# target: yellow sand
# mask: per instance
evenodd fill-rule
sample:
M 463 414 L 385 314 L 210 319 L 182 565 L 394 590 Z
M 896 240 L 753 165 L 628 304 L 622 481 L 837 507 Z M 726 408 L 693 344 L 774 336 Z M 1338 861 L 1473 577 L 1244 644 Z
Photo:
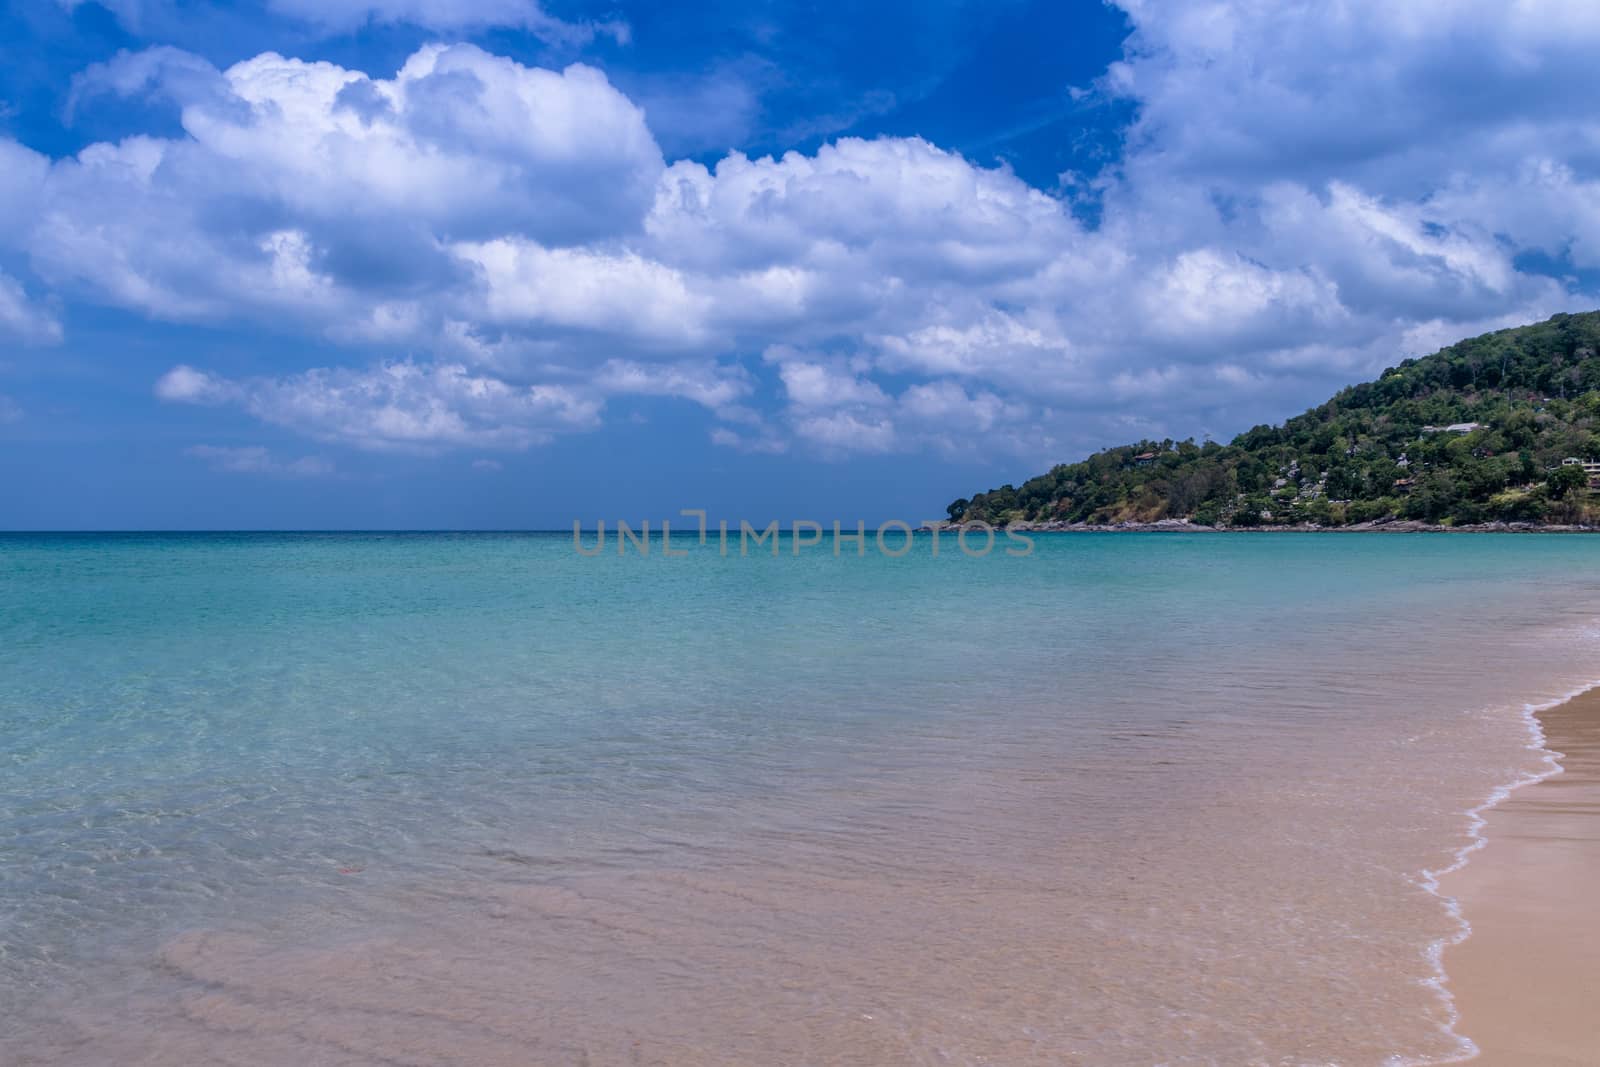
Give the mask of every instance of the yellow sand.
M 1475 1064 L 1546 1067 L 1600 1064 L 1600 692 L 1591 692 L 1540 715 L 1550 748 L 1562 754 L 1563 773 L 1520 789 L 1486 815 L 1487 846 L 1474 855 L 1465 868 L 1446 879 L 1443 888 L 1459 899 L 1472 936 L 1446 952 L 1444 963 L 1460 1015 L 1458 1028 L 1483 1050 Z

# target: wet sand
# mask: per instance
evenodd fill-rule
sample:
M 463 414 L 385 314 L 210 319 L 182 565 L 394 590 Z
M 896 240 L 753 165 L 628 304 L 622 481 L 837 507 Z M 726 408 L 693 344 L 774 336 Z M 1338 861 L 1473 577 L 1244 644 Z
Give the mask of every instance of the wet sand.
M 1561 754 L 1562 773 L 1513 791 L 1507 800 L 1485 813 L 1487 843 L 1464 868 L 1445 878 L 1442 888 L 1457 898 L 1472 932 L 1465 941 L 1446 950 L 1443 961 L 1459 1014 L 1457 1029 L 1482 1050 L 1476 1064 L 1528 1067 L 1573 1067 L 1600 1063 L 1600 881 L 1600 690 L 1593 690 L 1539 715 L 1548 748 Z

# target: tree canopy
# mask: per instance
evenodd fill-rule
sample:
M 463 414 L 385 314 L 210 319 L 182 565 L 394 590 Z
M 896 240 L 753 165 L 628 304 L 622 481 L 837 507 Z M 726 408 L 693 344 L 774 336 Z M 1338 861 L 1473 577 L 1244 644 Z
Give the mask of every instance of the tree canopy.
M 1587 312 L 1467 339 L 1426 357 L 1405 360 L 1370 382 L 1347 388 L 1323 404 L 1276 426 L 1256 426 L 1225 444 L 1146 440 L 1101 451 L 1078 463 L 1063 464 L 1018 486 L 1007 485 L 952 502 L 948 510 L 956 521 L 1112 523 L 1182 518 L 1210 525 L 1309 523 L 1334 526 L 1393 517 L 1451 525 L 1490 521 L 1585 522 L 1600 513 L 1581 467 L 1563 466 L 1564 459 L 1600 460 L 1600 312 Z

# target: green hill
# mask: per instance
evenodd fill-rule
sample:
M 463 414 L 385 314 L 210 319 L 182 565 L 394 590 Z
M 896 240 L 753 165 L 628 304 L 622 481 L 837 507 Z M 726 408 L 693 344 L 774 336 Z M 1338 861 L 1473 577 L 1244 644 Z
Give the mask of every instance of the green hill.
M 1584 523 L 1600 517 L 1600 496 L 1591 497 L 1583 468 L 1563 460 L 1600 460 L 1600 312 L 1557 315 L 1546 322 L 1485 334 L 1387 370 L 1375 381 L 1347 388 L 1325 403 L 1278 426 L 1257 426 L 1225 444 L 1147 440 L 1102 451 L 1081 462 L 1061 465 L 1016 487 L 1008 485 L 951 503 L 951 519 L 1002 524 L 1019 521 L 1106 524 L 1181 519 L 1222 527 L 1308 522 L 1332 527 L 1393 517 L 1449 525 L 1489 522 Z

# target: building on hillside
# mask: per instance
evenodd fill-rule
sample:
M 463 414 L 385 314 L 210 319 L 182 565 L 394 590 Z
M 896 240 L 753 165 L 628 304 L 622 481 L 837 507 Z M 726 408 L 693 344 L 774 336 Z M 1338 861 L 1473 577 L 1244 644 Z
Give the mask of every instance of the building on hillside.
M 1464 434 L 1473 432 L 1477 430 L 1487 428 L 1485 424 L 1477 422 L 1462 422 L 1441 427 L 1429 425 L 1422 426 L 1422 432 L 1426 434 L 1441 433 L 1449 433 Z
M 1562 460 L 1562 466 L 1572 466 L 1581 467 L 1588 478 L 1590 489 L 1600 488 L 1600 461 L 1585 460 L 1577 457 L 1569 457 Z

